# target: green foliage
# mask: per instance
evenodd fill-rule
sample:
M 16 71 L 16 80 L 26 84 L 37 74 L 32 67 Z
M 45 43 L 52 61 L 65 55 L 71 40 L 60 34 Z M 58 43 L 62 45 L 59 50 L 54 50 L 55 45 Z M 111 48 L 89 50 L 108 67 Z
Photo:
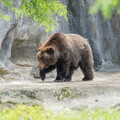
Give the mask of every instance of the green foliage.
M 60 1 L 54 0 L 21 0 L 21 5 L 18 7 L 16 7 L 15 3 L 10 0 L 1 0 L 1 3 L 5 5 L 5 7 L 8 7 L 8 10 L 11 10 L 16 13 L 15 14 L 16 20 L 19 14 L 22 18 L 24 15 L 28 17 L 29 15 L 30 17 L 33 21 L 37 21 L 40 25 L 40 26 L 44 25 L 47 32 L 54 29 L 56 25 L 56 16 L 64 16 L 64 17 L 67 21 L 67 13 L 68 13 L 66 9 L 66 6 L 60 3 Z M 4 15 L 4 11 L 0 10 L 0 18 L 3 18 L 7 20 L 10 20 L 10 16 L 7 15 L 7 16 Z
M 91 14 L 97 13 L 99 10 L 101 11 L 105 19 L 108 19 L 112 17 L 113 13 L 114 9 L 115 10 L 120 14 L 120 0 L 96 0 L 94 4 L 91 8 L 89 12 Z
M 68 111 L 56 114 L 50 111 L 46 111 L 42 108 L 39 106 L 31 106 L 19 105 L 17 106 L 13 109 L 3 109 L 0 114 L 0 120 L 119 120 L 120 118 L 120 111 L 116 110 L 105 110 L 107 111 L 101 110 L 96 110 L 96 111 L 91 109 L 89 110 L 83 110 L 79 112 L 71 111 L 73 112 Z
M 78 98 L 76 97 L 82 96 L 82 93 L 80 92 L 76 89 L 74 89 L 74 90 L 69 87 L 63 87 L 65 88 L 61 88 L 61 90 L 54 93 L 54 98 L 55 96 L 58 100 L 71 99 Z

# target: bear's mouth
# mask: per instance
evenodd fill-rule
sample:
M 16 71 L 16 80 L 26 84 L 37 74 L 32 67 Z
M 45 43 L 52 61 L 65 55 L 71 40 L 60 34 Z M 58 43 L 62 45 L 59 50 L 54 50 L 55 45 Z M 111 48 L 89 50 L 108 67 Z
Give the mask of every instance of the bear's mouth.
M 49 68 L 47 67 L 43 68 L 45 69 Z

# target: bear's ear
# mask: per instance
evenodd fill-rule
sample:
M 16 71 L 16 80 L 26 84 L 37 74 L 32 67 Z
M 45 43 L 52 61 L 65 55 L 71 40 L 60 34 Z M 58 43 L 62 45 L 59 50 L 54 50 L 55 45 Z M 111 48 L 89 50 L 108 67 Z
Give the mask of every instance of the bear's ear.
M 40 49 L 42 48 L 38 48 L 38 51 L 42 50 Z
M 51 46 L 50 46 L 46 48 L 46 52 L 49 54 L 54 54 L 55 48 Z
M 38 48 L 38 51 L 42 50 L 41 49 L 41 45 L 42 47 L 41 43 Z

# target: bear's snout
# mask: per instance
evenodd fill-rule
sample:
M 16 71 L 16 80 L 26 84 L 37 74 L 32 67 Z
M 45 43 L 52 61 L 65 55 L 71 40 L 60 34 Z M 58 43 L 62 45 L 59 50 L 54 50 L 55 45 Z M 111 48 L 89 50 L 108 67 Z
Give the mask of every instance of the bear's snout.
M 39 62 L 38 67 L 39 65 L 40 70 L 43 70 L 45 67 L 45 65 Z
M 38 52 L 36 56 L 37 60 L 40 61 L 40 52 Z

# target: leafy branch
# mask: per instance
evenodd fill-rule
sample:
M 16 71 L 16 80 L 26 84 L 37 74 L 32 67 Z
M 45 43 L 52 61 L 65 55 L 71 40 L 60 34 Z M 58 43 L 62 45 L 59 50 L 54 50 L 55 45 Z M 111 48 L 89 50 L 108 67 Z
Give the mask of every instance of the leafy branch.
M 30 16 L 30 18 L 34 21 L 38 22 L 41 28 L 42 24 L 43 25 L 45 26 L 45 29 L 47 32 L 54 29 L 56 25 L 56 16 L 64 16 L 64 19 L 67 20 L 67 16 L 68 12 L 67 11 L 66 6 L 61 3 L 59 2 L 61 1 L 53 0 L 21 0 L 21 5 L 18 7 L 17 8 L 15 3 L 16 2 L 14 2 L 10 0 L 1 0 L 1 4 L 5 4 L 3 5 L 8 8 L 9 12 L 11 10 L 16 13 L 15 14 L 16 19 L 17 19 L 19 14 L 22 18 L 25 16 Z M 5 15 L 4 10 L 3 12 L 0 8 L 0 19 L 2 18 L 7 20 L 8 22 L 11 18 L 11 17 L 7 15 Z
M 92 6 L 89 12 L 90 14 L 94 14 L 99 12 L 100 11 L 101 11 L 104 17 L 104 19 L 110 19 L 112 17 L 113 13 L 113 11 L 117 11 L 118 14 L 120 14 L 120 0 L 96 0 L 94 4 Z

